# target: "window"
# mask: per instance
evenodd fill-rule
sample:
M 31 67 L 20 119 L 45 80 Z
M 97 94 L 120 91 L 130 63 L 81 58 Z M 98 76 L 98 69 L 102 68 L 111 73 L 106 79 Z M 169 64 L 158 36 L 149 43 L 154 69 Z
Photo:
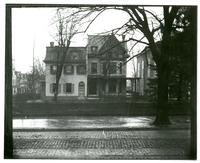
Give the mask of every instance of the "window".
M 117 85 L 116 80 L 110 80 L 109 83 L 109 93 L 116 93 L 116 83 Z
M 111 62 L 109 68 L 109 73 L 112 74 L 116 74 L 117 72 L 117 66 L 116 62 Z
M 89 80 L 88 81 L 88 94 L 91 95 L 97 95 L 97 80 L 95 79 L 91 79 Z
M 51 65 L 50 68 L 50 73 L 52 74 L 56 74 L 57 70 L 57 66 L 55 65 Z
M 91 46 L 91 51 L 92 53 L 96 53 L 98 48 L 96 47 L 98 46 Z
M 73 65 L 65 65 L 64 68 L 64 74 L 73 74 L 74 73 L 73 70 Z
M 52 83 L 51 85 L 50 83 L 50 93 L 55 93 L 56 91 L 56 83 Z M 61 85 L 59 83 L 58 88 L 58 93 L 62 92 L 61 91 Z
M 71 57 L 72 60 L 78 60 L 79 56 L 80 55 L 76 52 L 72 52 Z
M 119 66 L 119 73 L 122 74 L 122 63 L 120 61 Z
M 78 65 L 77 68 L 77 74 L 85 74 L 86 72 L 86 66 L 84 65 Z
M 108 70 L 107 72 L 108 69 L 107 66 L 109 66 L 105 63 L 103 63 L 103 74 L 106 75 L 107 75 Z
M 74 84 L 70 83 L 65 83 L 63 89 L 65 90 L 62 90 L 66 93 L 73 93 L 74 91 Z
M 140 77 L 140 63 L 138 63 L 137 66 L 138 77 Z
M 97 63 L 91 63 L 91 74 L 97 74 Z

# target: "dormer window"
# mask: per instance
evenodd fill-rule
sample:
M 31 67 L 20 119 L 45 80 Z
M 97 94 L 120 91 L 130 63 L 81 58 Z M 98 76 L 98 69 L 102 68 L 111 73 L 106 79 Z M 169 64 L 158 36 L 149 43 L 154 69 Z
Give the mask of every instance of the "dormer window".
M 78 53 L 77 52 L 73 52 L 71 55 L 71 59 L 74 60 L 78 60 Z
M 91 46 L 91 51 L 92 53 L 96 53 L 98 48 L 97 46 Z
M 74 72 L 74 70 L 73 65 L 65 65 L 64 68 L 64 74 L 73 74 Z
M 50 73 L 52 74 L 56 74 L 57 70 L 57 66 L 55 65 L 51 65 L 50 68 Z

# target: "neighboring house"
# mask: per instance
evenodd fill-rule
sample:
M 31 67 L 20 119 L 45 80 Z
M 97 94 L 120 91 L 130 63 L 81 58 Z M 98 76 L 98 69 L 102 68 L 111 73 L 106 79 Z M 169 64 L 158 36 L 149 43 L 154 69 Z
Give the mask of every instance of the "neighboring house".
M 59 90 L 58 97 L 66 99 L 70 98 L 75 98 L 82 99 L 90 97 L 97 97 L 110 96 L 126 96 L 126 65 L 122 65 L 128 56 L 125 47 L 117 39 L 114 35 L 88 35 L 88 43 L 86 47 L 70 47 L 66 56 L 65 63 L 59 84 Z M 46 76 L 45 81 L 46 95 L 45 93 L 47 99 L 53 99 L 55 89 L 56 73 L 57 63 L 58 65 L 57 59 L 62 53 L 63 48 L 55 46 L 51 42 L 50 47 L 47 47 L 46 52 L 46 56 L 44 60 L 46 67 Z
M 88 96 L 98 96 L 96 97 L 108 96 L 112 95 L 113 96 L 125 96 L 126 94 L 126 65 L 123 64 L 129 56 L 128 57 L 125 45 L 121 44 L 114 35 L 89 35 L 88 38 L 87 53 L 88 63 L 87 61 L 88 69 Z
M 154 68 L 152 67 L 155 67 L 155 63 L 154 61 L 150 50 L 149 47 L 145 47 L 143 51 L 138 54 L 137 59 L 137 73 L 136 75 L 139 79 L 139 84 L 136 86 L 138 87 L 137 90 L 139 93 L 139 95 L 146 95 L 146 93 L 149 88 L 148 84 L 149 84 L 150 79 L 155 79 L 156 77 L 156 72 Z
M 13 70 L 12 79 L 12 85 L 13 95 L 20 94 L 29 93 L 30 91 L 29 87 L 28 86 L 28 78 L 27 80 L 28 74 L 24 73 L 22 73 L 18 71 Z

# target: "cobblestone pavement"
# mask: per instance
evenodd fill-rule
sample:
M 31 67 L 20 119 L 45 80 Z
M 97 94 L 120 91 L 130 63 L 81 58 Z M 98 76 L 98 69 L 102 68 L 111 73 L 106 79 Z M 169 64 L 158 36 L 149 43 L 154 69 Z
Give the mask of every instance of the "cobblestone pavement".
M 190 134 L 190 130 L 135 130 L 129 131 L 43 131 L 33 132 L 29 131 L 19 132 L 13 132 L 14 142 L 14 158 L 39 158 L 68 159 L 189 159 Z

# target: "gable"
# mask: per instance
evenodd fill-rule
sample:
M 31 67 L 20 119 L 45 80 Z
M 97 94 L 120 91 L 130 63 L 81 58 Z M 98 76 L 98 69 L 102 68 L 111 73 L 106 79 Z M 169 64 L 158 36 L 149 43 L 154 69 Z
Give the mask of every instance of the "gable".
M 98 53 L 98 55 L 102 56 L 102 58 L 104 58 L 108 57 L 112 59 L 123 59 L 127 57 L 126 51 L 121 42 L 117 40 L 117 38 L 113 35 L 109 35 L 109 37 L 105 42 L 103 46 L 101 48 Z
M 89 54 L 93 53 L 92 48 L 93 47 L 97 47 L 97 49 L 96 53 L 100 52 L 99 51 L 107 40 L 108 40 L 109 36 L 110 35 L 88 35 L 88 39 L 87 52 Z

